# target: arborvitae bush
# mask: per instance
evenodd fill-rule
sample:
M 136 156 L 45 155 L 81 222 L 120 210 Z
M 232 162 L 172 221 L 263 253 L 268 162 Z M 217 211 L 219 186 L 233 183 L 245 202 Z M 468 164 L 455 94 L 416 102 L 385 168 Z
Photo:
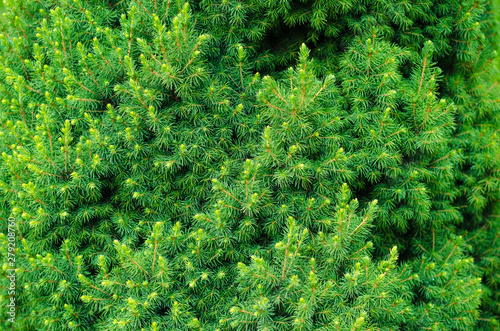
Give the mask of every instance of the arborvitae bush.
M 330 0 L 194 0 L 189 2 L 165 0 L 5 0 L 8 14 L 0 36 L 0 162 L 1 273 L 1 330 L 498 330 L 500 313 L 500 116 L 495 64 L 497 29 L 490 0 Z M 9 301 L 7 218 L 16 219 L 16 323 L 9 323 L 6 306 Z

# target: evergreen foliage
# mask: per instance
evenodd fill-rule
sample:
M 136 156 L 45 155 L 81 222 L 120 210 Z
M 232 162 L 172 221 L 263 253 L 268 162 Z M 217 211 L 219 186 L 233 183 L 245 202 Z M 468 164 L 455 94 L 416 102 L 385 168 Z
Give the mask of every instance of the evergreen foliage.
M 340 0 L 194 0 L 186 2 L 178 0 L 5 0 L 7 12 L 0 36 L 0 179 L 1 259 L 0 328 L 7 330 L 466 330 L 498 330 L 500 326 L 500 113 L 496 63 L 498 29 L 490 0 Z M 16 218 L 16 324 L 2 318 L 7 315 L 7 218 Z

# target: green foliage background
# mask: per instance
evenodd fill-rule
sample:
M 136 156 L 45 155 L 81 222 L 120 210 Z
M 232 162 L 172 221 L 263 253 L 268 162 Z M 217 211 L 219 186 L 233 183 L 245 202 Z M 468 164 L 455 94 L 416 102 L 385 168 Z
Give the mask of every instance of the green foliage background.
M 4 6 L 3 2 L 0 2 L 0 22 L 5 22 L 6 20 L 3 16 L 3 15 L 5 12 L 5 4 Z
M 38 330 L 497 330 L 500 311 L 499 164 L 498 130 L 500 119 L 493 61 L 497 33 L 487 1 L 287 1 L 152 1 L 10 0 L 11 22 L 0 37 L 0 150 L 0 219 L 13 215 L 18 221 L 18 321 L 14 326 L 1 319 L 3 329 Z M 2 284 L 5 288 L 5 235 L 1 234 Z M 8 297 L 0 292 L 2 318 Z
M 500 20 L 500 0 L 494 0 L 494 8 L 497 20 Z M 497 57 L 497 65 L 500 69 L 500 57 Z M 498 33 L 500 34 L 500 30 Z M 500 76 L 498 79 L 500 80 Z

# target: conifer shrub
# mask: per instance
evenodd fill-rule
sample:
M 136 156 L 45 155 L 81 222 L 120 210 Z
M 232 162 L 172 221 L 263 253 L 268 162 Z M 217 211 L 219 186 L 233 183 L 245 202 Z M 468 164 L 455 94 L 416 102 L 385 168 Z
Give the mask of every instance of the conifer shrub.
M 0 318 L 1 330 L 418 330 L 498 330 L 500 314 L 500 115 L 496 65 L 497 30 L 492 3 L 486 0 L 345 0 L 341 1 L 311 0 L 205 0 L 183 1 L 161 0 L 5 0 L 7 12 L 0 37 L 0 196 L 2 283 Z M 15 251 L 9 249 L 8 220 L 15 220 Z M 7 320 L 11 297 L 16 298 L 15 323 Z M 15 295 L 8 292 L 12 267 L 15 271 Z

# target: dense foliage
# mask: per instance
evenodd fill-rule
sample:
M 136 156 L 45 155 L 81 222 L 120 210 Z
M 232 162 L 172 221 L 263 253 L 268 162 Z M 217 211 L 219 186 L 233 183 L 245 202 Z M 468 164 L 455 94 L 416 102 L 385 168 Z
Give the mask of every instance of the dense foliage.
M 495 67 L 497 28 L 490 1 L 484 0 L 299 0 L 193 0 L 188 2 L 167 0 L 6 0 L 7 19 L 0 36 L 0 188 L 1 248 L 1 329 L 24 330 L 498 330 L 500 314 L 500 101 Z M 16 219 L 16 323 L 7 322 L 8 285 L 7 218 Z

